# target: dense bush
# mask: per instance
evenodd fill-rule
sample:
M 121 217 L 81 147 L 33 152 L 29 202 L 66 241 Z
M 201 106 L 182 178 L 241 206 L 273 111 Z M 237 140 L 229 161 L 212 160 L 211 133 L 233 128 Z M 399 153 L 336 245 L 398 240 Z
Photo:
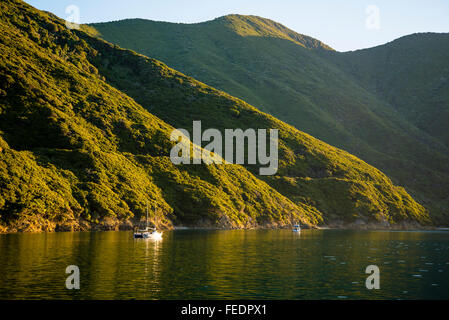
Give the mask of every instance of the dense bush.
M 392 223 L 405 219 L 427 222 L 426 212 L 402 188 L 396 187 L 379 171 L 347 153 L 332 147 L 297 130 L 239 100 L 170 69 L 162 63 L 92 38 L 84 33 L 67 30 L 61 20 L 52 15 L 38 11 L 20 1 L 1 1 L 0 6 L 0 134 L 0 219 L 2 230 L 52 230 L 83 229 L 99 226 L 116 228 L 119 222 L 130 220 L 138 221 L 144 216 L 147 200 L 151 206 L 151 221 L 160 226 L 169 226 L 173 223 L 211 225 L 225 227 L 249 227 L 259 225 L 286 225 L 298 220 L 306 224 L 317 224 L 334 214 L 343 219 L 350 220 L 357 216 L 374 220 L 387 220 Z M 193 119 L 202 119 L 207 126 L 221 129 L 238 127 L 279 128 L 281 136 L 281 166 L 278 176 L 262 179 L 243 167 L 236 165 L 174 166 L 169 159 L 171 125 L 189 128 Z M 329 196 L 334 188 L 338 188 L 337 199 Z M 340 205 L 338 199 L 344 199 L 344 206 Z

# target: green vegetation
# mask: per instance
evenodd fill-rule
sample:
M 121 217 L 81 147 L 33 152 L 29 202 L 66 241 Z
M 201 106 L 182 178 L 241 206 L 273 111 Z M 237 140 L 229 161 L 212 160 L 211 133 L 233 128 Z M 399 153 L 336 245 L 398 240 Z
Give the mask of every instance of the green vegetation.
M 328 57 L 351 75 L 368 90 L 381 96 L 396 110 L 420 129 L 426 132 L 445 144 L 446 148 L 449 147 L 449 132 L 448 128 L 449 118 L 449 33 L 420 33 L 403 37 L 384 45 L 368 49 L 330 55 Z
M 168 65 L 209 85 L 238 97 L 307 133 L 337 147 L 342 148 L 386 172 L 398 184 L 403 185 L 430 210 L 436 223 L 449 222 L 449 151 L 447 123 L 448 117 L 448 61 L 449 43 L 447 34 L 420 34 L 404 38 L 385 46 L 348 53 L 338 53 L 317 40 L 297 33 L 271 20 L 253 16 L 231 15 L 196 24 L 178 24 L 137 19 L 91 24 L 82 28 L 88 33 L 150 57 L 164 61 Z M 145 99 L 139 94 L 125 91 L 145 106 Z M 168 113 L 161 118 L 174 126 L 180 119 L 171 119 Z M 155 109 L 154 113 L 159 116 L 164 110 Z
M 346 152 L 330 146 L 260 111 L 244 102 L 186 76 L 157 61 L 94 38 L 83 32 L 67 30 L 63 21 L 50 14 L 39 11 L 20 1 L 10 0 L 0 2 L 0 231 L 81 230 L 92 228 L 116 228 L 138 220 L 144 215 L 146 199 L 158 210 L 152 210 L 151 219 L 156 225 L 169 227 L 173 224 L 204 225 L 234 228 L 286 225 L 298 220 L 305 224 L 314 225 L 335 220 L 400 223 L 409 221 L 429 223 L 427 212 L 400 187 L 395 186 L 383 173 Z M 205 126 L 219 128 L 278 128 L 280 132 L 280 169 L 274 177 L 256 177 L 254 168 L 235 165 L 173 165 L 168 157 L 172 143 L 169 138 L 173 126 L 189 128 L 194 120 L 201 119 Z

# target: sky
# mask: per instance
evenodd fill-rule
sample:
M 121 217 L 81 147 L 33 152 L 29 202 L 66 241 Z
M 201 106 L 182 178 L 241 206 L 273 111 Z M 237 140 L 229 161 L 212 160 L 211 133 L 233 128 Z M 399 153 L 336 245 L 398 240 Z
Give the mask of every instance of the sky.
M 183 23 L 195 23 L 209 20 L 232 13 L 236 14 L 255 15 L 274 20 L 299 33 L 314 37 L 339 51 L 347 51 L 371 47 L 386 43 L 402 36 L 418 32 L 449 32 L 449 0 L 429 0 L 425 1 L 417 0 L 316 0 L 312 1 L 294 0 L 221 0 L 217 1 L 209 0 L 83 0 L 25 0 L 30 4 L 39 9 L 49 11 L 64 19 L 73 20 L 76 15 L 75 11 L 71 10 L 75 5 L 78 9 L 80 23 L 103 22 L 131 18 L 141 18 L 153 20 Z

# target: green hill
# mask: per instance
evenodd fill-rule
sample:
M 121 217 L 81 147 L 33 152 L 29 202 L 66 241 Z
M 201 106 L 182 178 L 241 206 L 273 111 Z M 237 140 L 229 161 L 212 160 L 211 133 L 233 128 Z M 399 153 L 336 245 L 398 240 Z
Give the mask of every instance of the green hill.
M 430 223 L 426 210 L 411 198 L 404 189 L 393 185 L 389 178 L 378 170 L 346 152 L 330 146 L 260 111 L 244 102 L 186 76 L 157 61 L 94 38 L 81 31 L 69 31 L 58 17 L 35 9 L 20 1 L 10 0 L 0 2 L 0 231 L 81 230 L 92 228 L 112 228 L 138 221 L 144 213 L 147 199 L 157 210 L 152 210 L 151 219 L 156 225 L 169 227 L 173 224 L 212 226 L 233 228 L 287 225 L 299 220 L 308 225 L 337 221 L 350 222 L 359 221 L 396 224 L 403 222 Z M 168 156 L 174 143 L 170 141 L 171 125 L 188 128 L 192 125 L 192 119 L 201 119 L 205 127 L 226 128 L 278 128 L 280 132 L 280 166 L 277 176 L 257 176 L 256 168 L 236 165 L 173 165 Z
M 363 53 L 373 49 L 364 50 L 360 53 L 339 53 L 317 40 L 297 33 L 271 20 L 253 16 L 230 15 L 202 23 L 192 24 L 179 24 L 136 19 L 91 24 L 83 28 L 90 34 L 165 62 L 170 66 L 203 82 L 236 96 L 309 134 L 337 147 L 342 148 L 384 171 L 397 183 L 404 186 L 425 205 L 432 210 L 432 214 L 437 221 L 448 220 L 449 160 L 449 148 L 440 138 L 446 123 L 442 117 L 439 127 L 428 130 L 392 105 L 390 100 L 372 88 L 368 81 L 359 81 L 360 75 L 366 75 L 363 65 L 372 70 L 396 70 L 387 65 L 381 68 L 361 57 Z M 402 58 L 397 58 L 397 69 L 407 70 L 414 68 L 428 72 L 444 65 L 444 52 L 448 52 L 446 42 L 440 40 L 439 48 L 435 53 L 439 61 L 427 57 L 413 59 L 413 55 L 420 57 L 425 50 L 410 50 L 407 69 L 401 65 Z M 412 96 L 414 100 L 404 99 L 404 109 L 415 100 L 423 101 L 423 107 L 433 103 L 433 87 L 439 83 L 432 83 L 420 89 L 427 93 L 416 96 L 407 91 L 392 90 L 388 93 L 396 100 L 401 100 L 403 96 Z M 405 72 L 413 75 L 414 83 L 419 84 L 422 74 Z M 444 95 L 438 95 L 436 99 L 442 104 L 448 102 Z M 422 59 L 429 65 L 434 63 L 433 68 L 419 65 Z M 358 77 L 350 70 L 359 70 Z M 383 82 L 381 74 L 376 81 Z M 404 79 L 404 74 L 395 80 Z M 384 88 L 389 88 L 387 80 Z M 385 63 L 379 58 L 379 64 Z M 441 92 L 448 92 L 441 87 Z M 425 123 L 425 118 L 419 117 Z
M 448 128 L 449 118 L 449 33 L 420 33 L 403 37 L 384 45 L 368 49 L 336 54 L 328 56 L 340 67 L 353 77 L 367 89 L 385 99 L 397 111 L 416 126 L 439 140 L 449 147 L 449 132 Z

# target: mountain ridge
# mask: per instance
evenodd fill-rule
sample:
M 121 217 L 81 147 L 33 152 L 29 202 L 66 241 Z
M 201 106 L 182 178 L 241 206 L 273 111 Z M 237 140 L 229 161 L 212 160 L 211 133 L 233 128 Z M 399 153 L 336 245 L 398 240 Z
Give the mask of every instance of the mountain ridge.
M 357 50 L 337 55 L 328 55 L 331 59 L 362 83 L 367 89 L 377 93 L 387 100 L 390 104 L 416 126 L 443 142 L 446 147 L 446 153 L 449 146 L 449 137 L 445 125 L 449 120 L 449 96 L 447 92 L 449 88 L 448 82 L 449 76 L 449 55 L 446 49 L 449 45 L 449 33 L 441 33 L 428 32 L 424 33 L 416 33 L 401 37 L 385 44 L 368 49 Z M 398 99 L 393 96 L 393 91 L 402 98 Z M 415 68 L 418 63 L 419 68 Z
M 203 82 L 240 98 L 307 133 L 337 147 L 344 149 L 386 172 L 396 183 L 406 186 L 407 190 L 436 212 L 435 216 L 442 215 L 448 217 L 449 212 L 445 209 L 448 195 L 444 191 L 449 189 L 449 150 L 439 138 L 408 119 L 406 115 L 393 107 L 389 101 L 356 78 L 339 63 L 337 57 L 350 54 L 327 50 L 310 50 L 285 38 L 248 36 L 243 37 L 223 24 L 197 23 L 194 31 L 181 25 L 168 23 L 162 28 L 150 21 L 142 20 L 128 22 L 91 24 L 87 28 L 98 31 L 106 40 L 165 62 L 170 66 Z
M 169 227 L 178 224 L 238 228 L 261 226 L 282 227 L 298 221 L 311 226 L 333 221 L 376 223 L 400 227 L 404 223 L 430 224 L 428 213 L 401 187 L 394 185 L 386 175 L 356 157 L 312 137 L 238 99 L 172 69 L 161 62 L 90 36 L 82 31 L 69 30 L 61 19 L 35 9 L 19 0 L 8 0 L 0 3 L 0 175 L 0 231 L 30 231 L 85 230 L 91 228 L 117 229 L 121 223 L 137 222 L 144 214 L 147 199 L 155 207 L 150 220 L 159 227 Z M 280 132 L 280 166 L 278 175 L 264 179 L 256 175 L 252 166 L 228 165 L 173 165 L 168 156 L 174 142 L 170 140 L 170 131 L 180 125 L 188 129 L 192 122 L 191 117 L 204 115 L 205 125 L 220 128 L 250 127 L 278 128 Z
M 82 25 L 85 31 L 93 36 L 102 36 L 97 30 L 88 27 L 88 26 L 99 24 L 106 24 L 111 22 L 122 23 L 137 21 L 144 22 L 151 22 L 155 24 L 168 25 L 181 25 L 187 27 L 193 27 L 203 25 L 209 25 L 217 23 L 225 23 L 227 27 L 231 29 L 242 37 L 248 36 L 267 37 L 276 37 L 291 41 L 304 47 L 310 49 L 321 49 L 335 51 L 331 47 L 315 38 L 302 34 L 296 32 L 273 20 L 255 15 L 227 14 L 210 20 L 192 23 L 179 23 L 145 19 L 141 18 L 129 18 L 105 22 L 91 23 Z
M 298 33 L 279 23 L 273 20 L 254 15 L 229 14 L 212 20 L 213 21 L 225 20 L 236 33 L 242 36 L 274 37 L 277 37 L 289 40 L 306 48 L 311 49 L 321 49 L 333 51 L 331 47 L 316 39 L 306 35 Z

